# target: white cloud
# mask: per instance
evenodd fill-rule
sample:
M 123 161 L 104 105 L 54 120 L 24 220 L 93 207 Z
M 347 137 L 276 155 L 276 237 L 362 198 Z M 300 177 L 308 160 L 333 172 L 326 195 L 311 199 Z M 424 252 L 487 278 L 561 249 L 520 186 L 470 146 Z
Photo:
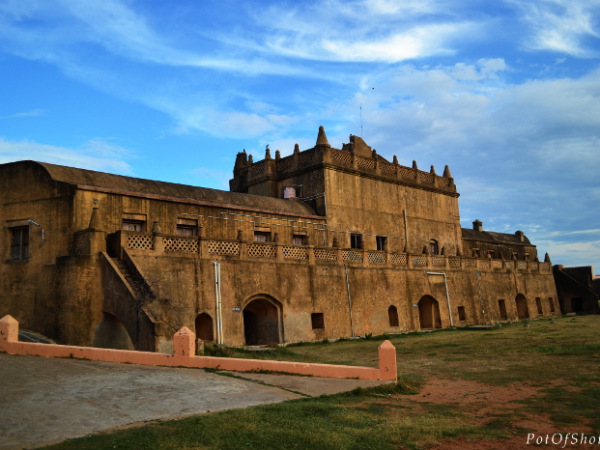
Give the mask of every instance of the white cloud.
M 574 242 L 566 242 L 559 239 L 553 240 L 547 240 L 539 239 L 534 242 L 538 247 L 538 254 L 542 248 L 544 252 L 548 252 L 551 258 L 553 264 L 561 264 L 567 266 L 585 266 L 589 265 L 593 266 L 595 274 L 600 274 L 600 260 L 598 256 L 600 253 L 600 240 L 590 240 Z M 543 259 L 543 253 L 539 256 Z
M 93 139 L 76 148 L 70 148 L 45 144 L 27 140 L 17 141 L 11 141 L 0 137 L 0 163 L 4 163 L 22 160 L 32 160 L 94 170 L 116 173 L 127 174 L 131 172 L 131 168 L 124 158 L 132 157 L 132 152 L 122 147 L 100 139 Z
M 15 113 L 0 117 L 0 119 L 5 119 L 24 118 L 37 117 L 44 116 L 46 112 L 42 109 L 34 109 L 32 110 Z
M 319 2 L 296 5 L 292 8 L 287 5 L 266 7 L 252 13 L 257 26 L 264 28 L 264 32 L 255 36 L 253 45 L 246 39 L 246 44 L 257 50 L 283 56 L 316 61 L 343 62 L 380 62 L 391 63 L 418 58 L 453 53 L 452 42 L 467 36 L 471 38 L 478 35 L 480 25 L 467 21 L 457 21 L 455 17 L 451 17 L 444 5 L 436 5 L 432 2 L 394 2 L 382 0 L 374 1 L 342 2 L 335 0 L 329 0 L 324 3 Z
M 525 2 L 514 0 L 508 0 L 517 6 L 523 13 L 521 18 L 531 30 L 531 39 L 527 44 L 531 49 L 556 51 L 578 57 L 587 57 L 598 56 L 597 48 L 591 48 L 586 43 L 587 38 L 600 38 L 598 17 L 600 13 L 600 2 L 596 0 L 543 0 L 532 2 Z
M 597 170 L 600 164 L 600 70 L 595 70 L 584 77 L 526 81 L 518 84 L 509 82 L 504 73 L 510 71 L 503 60 L 486 60 L 471 64 L 464 63 L 433 67 L 417 67 L 410 65 L 392 68 L 365 81 L 358 99 L 365 107 L 366 141 L 387 158 L 397 154 L 402 165 L 410 165 L 411 159 L 416 159 L 420 168 L 426 170 L 433 163 L 439 173 L 445 164 L 449 164 L 460 194 L 461 214 L 464 227 L 477 218 L 484 221 L 488 230 L 513 233 L 518 229 L 524 230 L 538 244 L 541 252 L 546 246 L 545 241 L 556 240 L 563 243 L 547 248 L 556 263 L 573 264 L 575 252 L 566 252 L 571 242 L 579 251 L 580 262 L 598 260 L 583 240 L 591 236 L 586 231 L 598 222 L 597 206 L 600 201 Z M 581 243 L 573 239 L 572 232 L 581 237 Z M 365 87 L 375 85 L 375 91 Z
M 397 32 L 384 36 L 362 36 L 352 33 L 348 34 L 334 33 L 328 36 L 311 35 L 307 36 L 287 35 L 280 34 L 269 38 L 266 44 L 267 48 L 278 54 L 300 58 L 323 61 L 366 62 L 383 62 L 390 63 L 436 55 L 453 53 L 451 49 L 446 48 L 445 43 L 452 36 L 460 31 L 464 32 L 467 25 L 455 24 L 435 24 L 412 27 L 403 32 Z
M 362 2 L 366 8 L 374 13 L 384 15 L 398 14 L 400 13 L 404 15 L 418 15 L 436 11 L 437 7 L 434 3 L 428 0 L 406 0 L 402 1 L 392 0 L 366 0 Z

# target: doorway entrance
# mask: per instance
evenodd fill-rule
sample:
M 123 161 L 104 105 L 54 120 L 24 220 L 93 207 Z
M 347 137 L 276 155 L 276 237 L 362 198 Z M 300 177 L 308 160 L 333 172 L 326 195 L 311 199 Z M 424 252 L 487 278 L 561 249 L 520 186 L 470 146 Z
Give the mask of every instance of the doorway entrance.
M 201 313 L 196 317 L 195 322 L 195 326 L 196 338 L 205 341 L 214 341 L 213 328 L 213 322 L 212 318 L 209 314 L 205 313 Z
M 275 345 L 281 343 L 280 310 L 280 306 L 273 301 L 263 298 L 260 298 L 250 301 L 243 310 L 244 332 L 246 345 Z
M 529 315 L 527 303 L 525 296 L 522 294 L 518 294 L 515 299 L 518 317 L 520 319 L 525 319 L 529 318 Z
M 438 302 L 434 298 L 430 296 L 425 296 L 420 299 L 418 305 L 419 313 L 420 329 L 428 329 L 441 328 L 441 322 Z

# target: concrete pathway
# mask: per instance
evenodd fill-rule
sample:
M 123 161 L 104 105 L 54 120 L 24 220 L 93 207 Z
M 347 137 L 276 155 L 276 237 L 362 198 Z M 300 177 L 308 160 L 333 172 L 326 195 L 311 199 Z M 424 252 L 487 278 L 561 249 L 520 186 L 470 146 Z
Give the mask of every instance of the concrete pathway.
M 243 408 L 260 404 L 275 403 L 303 397 L 335 393 L 382 384 L 374 381 L 344 380 L 270 374 L 255 374 L 237 373 L 232 377 L 197 369 L 169 368 L 67 359 L 55 359 L 0 354 L 0 450 L 33 448 L 124 426 L 142 424 L 149 421 L 182 417 L 229 409 Z

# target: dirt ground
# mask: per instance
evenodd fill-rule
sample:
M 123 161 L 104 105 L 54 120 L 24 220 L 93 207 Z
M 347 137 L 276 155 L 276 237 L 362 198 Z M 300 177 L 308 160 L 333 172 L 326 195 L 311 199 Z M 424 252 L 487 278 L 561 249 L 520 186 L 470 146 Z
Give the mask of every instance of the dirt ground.
M 415 407 L 426 402 L 456 405 L 457 410 L 470 416 L 476 424 L 483 426 L 502 415 L 508 415 L 519 418 L 518 423 L 512 423 L 515 431 L 513 436 L 508 439 L 492 441 L 473 441 L 462 438 L 448 440 L 431 447 L 432 450 L 505 450 L 541 448 L 576 448 L 581 449 L 600 448 L 600 444 L 571 446 L 555 445 L 544 445 L 538 446 L 533 442 L 527 443 L 527 435 L 523 433 L 522 429 L 528 429 L 535 430 L 536 436 L 552 435 L 557 432 L 550 419 L 547 415 L 533 414 L 527 410 L 525 406 L 528 399 L 532 399 L 542 395 L 540 387 L 523 384 L 514 384 L 506 386 L 498 386 L 471 381 L 437 379 L 433 378 L 420 388 L 419 394 L 410 396 L 402 396 L 400 401 L 408 402 Z M 569 431 L 594 435 L 594 430 L 584 427 L 580 427 Z M 561 380 L 555 380 L 551 383 L 546 385 L 545 388 L 555 385 L 562 385 Z

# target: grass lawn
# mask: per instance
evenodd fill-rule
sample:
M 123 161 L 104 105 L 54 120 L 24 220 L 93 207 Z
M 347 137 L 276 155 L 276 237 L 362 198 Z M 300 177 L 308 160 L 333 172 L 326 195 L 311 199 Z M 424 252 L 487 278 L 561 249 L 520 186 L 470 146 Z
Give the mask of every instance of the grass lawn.
M 583 433 L 598 438 L 600 431 L 600 316 L 579 316 L 531 321 L 528 326 L 519 323 L 486 329 L 441 330 L 427 333 L 413 333 L 388 337 L 397 349 L 399 385 L 350 392 L 343 394 L 290 401 L 285 403 L 207 414 L 183 420 L 155 423 L 143 427 L 67 441 L 46 449 L 314 449 L 506 449 L 535 447 L 526 443 L 528 434 Z M 383 339 L 372 338 L 329 343 L 292 345 L 261 356 L 275 359 L 373 366 L 377 365 L 377 348 Z M 243 356 L 238 351 L 228 350 L 232 356 Z

